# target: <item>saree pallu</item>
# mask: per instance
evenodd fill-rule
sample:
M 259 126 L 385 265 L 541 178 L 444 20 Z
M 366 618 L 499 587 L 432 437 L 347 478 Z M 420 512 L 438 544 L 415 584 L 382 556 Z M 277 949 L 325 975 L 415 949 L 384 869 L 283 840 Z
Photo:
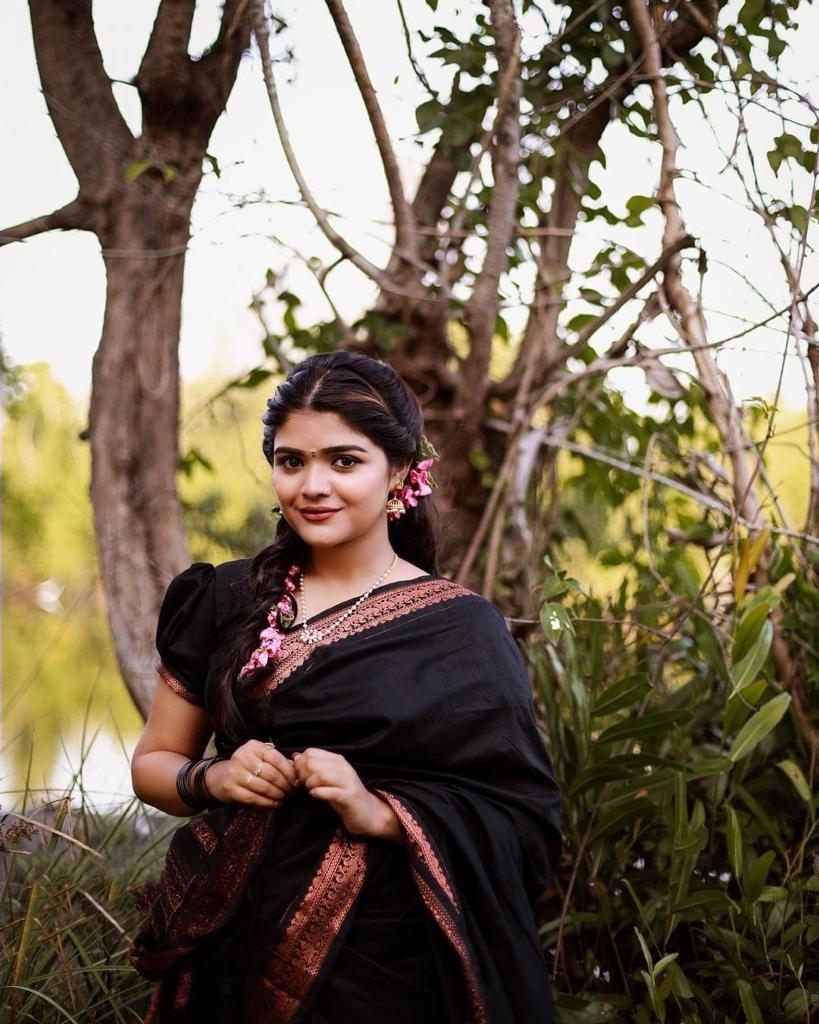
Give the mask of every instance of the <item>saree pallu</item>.
M 559 788 L 534 714 L 531 687 L 523 659 L 498 609 L 475 593 L 436 575 L 380 586 L 336 629 L 315 646 L 302 643 L 299 629 L 288 635 L 280 660 L 241 697 L 260 739 L 271 739 L 285 756 L 315 746 L 343 754 L 370 790 L 389 803 L 404 828 L 405 844 L 350 834 L 330 805 L 296 789 L 277 810 L 232 803 L 190 818 L 172 837 L 151 911 L 131 946 L 131 964 L 157 984 L 145 1024 L 328 1024 L 378 1021 L 388 1012 L 391 1024 L 552 1024 L 553 1014 L 547 963 L 533 909 L 552 879 L 561 848 Z M 309 620 L 319 628 L 352 602 L 343 602 Z

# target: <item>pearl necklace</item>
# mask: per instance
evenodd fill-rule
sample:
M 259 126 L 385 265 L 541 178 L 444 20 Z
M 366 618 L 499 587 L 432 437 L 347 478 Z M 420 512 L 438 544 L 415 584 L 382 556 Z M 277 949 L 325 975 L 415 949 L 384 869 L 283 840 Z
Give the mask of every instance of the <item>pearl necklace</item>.
M 304 572 L 299 573 L 299 583 L 301 599 L 302 637 L 308 643 L 315 644 L 356 610 L 359 606 L 382 581 L 394 567 L 398 557 L 396 552 L 389 567 L 369 589 L 357 599 L 354 604 L 343 612 L 341 616 L 322 630 L 314 629 L 307 625 L 305 589 L 304 588 Z

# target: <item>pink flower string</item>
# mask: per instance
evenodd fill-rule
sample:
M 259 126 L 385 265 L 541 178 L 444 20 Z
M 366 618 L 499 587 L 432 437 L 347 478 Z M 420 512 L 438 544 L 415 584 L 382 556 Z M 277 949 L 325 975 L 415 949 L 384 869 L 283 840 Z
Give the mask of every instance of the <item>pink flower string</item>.
M 434 460 L 431 456 L 418 462 L 416 467 L 409 469 L 410 484 L 405 484 L 397 495 L 404 505 L 413 507 L 417 506 L 417 498 L 431 494 L 430 481 L 428 471 Z M 404 514 L 405 509 L 399 511 L 387 513 L 389 519 L 394 520 Z
M 243 678 L 250 673 L 260 668 L 266 667 L 271 659 L 279 657 L 286 634 L 277 627 L 277 612 L 288 615 L 292 610 L 291 603 L 286 595 L 282 595 L 278 602 L 270 608 L 267 618 L 268 626 L 260 632 L 260 645 L 251 655 L 247 663 L 242 667 L 239 678 Z M 295 586 L 293 579 L 300 571 L 300 566 L 295 564 L 290 567 L 284 582 L 284 587 L 287 592 L 295 592 Z

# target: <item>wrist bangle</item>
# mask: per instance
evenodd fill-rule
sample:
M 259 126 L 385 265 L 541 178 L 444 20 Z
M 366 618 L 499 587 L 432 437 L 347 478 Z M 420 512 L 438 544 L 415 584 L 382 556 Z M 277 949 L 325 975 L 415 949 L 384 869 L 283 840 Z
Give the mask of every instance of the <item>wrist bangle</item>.
M 211 794 L 206 786 L 205 775 L 208 767 L 214 762 L 228 759 L 226 755 L 216 755 L 211 757 L 199 759 L 187 759 L 179 768 L 176 778 L 176 786 L 178 794 L 183 803 L 197 811 L 220 806 L 223 802 Z

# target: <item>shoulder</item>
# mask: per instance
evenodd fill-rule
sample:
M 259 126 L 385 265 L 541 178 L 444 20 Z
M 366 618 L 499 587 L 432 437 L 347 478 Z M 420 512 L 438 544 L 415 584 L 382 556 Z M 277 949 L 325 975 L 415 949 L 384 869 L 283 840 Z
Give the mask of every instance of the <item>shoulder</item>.
M 504 615 L 494 603 L 467 587 L 444 578 L 445 592 L 453 599 L 451 603 L 456 618 L 463 628 L 484 633 L 501 631 L 512 638 Z
M 178 617 L 180 613 L 189 615 L 196 610 L 199 617 L 206 617 L 214 624 L 237 607 L 241 606 L 248 577 L 248 568 L 252 559 L 244 558 L 216 564 L 205 562 L 194 562 L 174 576 L 167 585 L 160 612 L 160 625 L 169 619 Z

